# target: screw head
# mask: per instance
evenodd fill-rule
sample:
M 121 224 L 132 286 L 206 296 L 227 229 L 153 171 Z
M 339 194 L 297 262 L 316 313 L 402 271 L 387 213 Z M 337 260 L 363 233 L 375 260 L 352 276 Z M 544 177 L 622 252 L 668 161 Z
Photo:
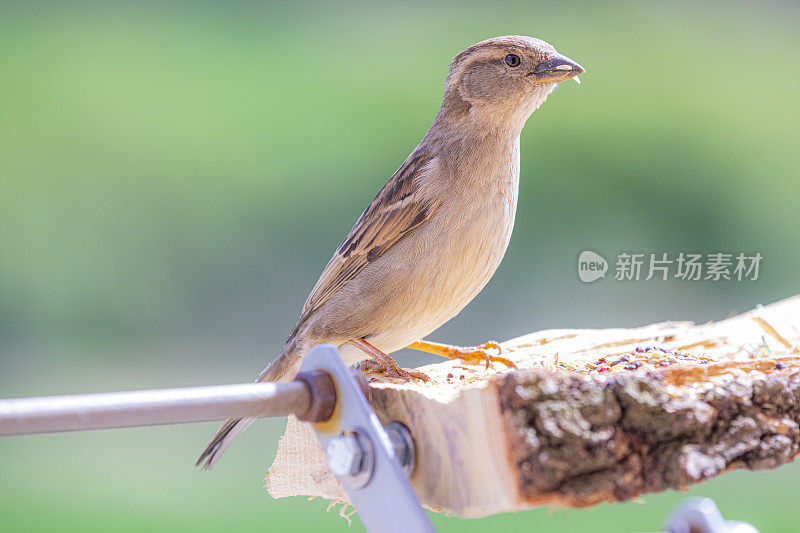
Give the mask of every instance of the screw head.
M 362 445 L 357 434 L 349 434 L 330 438 L 327 443 L 326 450 L 327 463 L 333 474 L 338 478 L 354 476 L 363 471 L 365 466 L 365 460 L 366 451 Z

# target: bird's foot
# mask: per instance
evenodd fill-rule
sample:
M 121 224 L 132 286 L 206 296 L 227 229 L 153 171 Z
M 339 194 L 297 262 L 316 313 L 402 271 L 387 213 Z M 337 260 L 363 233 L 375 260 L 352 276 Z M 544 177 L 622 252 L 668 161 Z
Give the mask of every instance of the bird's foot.
M 395 360 L 363 339 L 355 339 L 348 341 L 363 351 L 373 359 L 362 361 L 359 367 L 362 371 L 371 373 L 378 372 L 383 373 L 392 378 L 408 381 L 415 379 L 425 381 L 430 381 L 430 377 L 421 372 L 401 368 Z
M 384 362 L 379 362 L 372 359 L 368 359 L 361 362 L 358 367 L 363 373 L 382 373 L 392 378 L 410 381 L 415 379 L 427 382 L 431 378 L 422 372 L 401 368 L 393 359 L 389 358 L 391 362 L 388 365 Z
M 425 341 L 418 341 L 408 346 L 408 348 L 423 351 L 452 359 L 457 359 L 469 364 L 481 364 L 483 361 L 488 369 L 495 361 L 503 364 L 510 368 L 518 368 L 511 360 L 499 355 L 502 350 L 500 345 L 494 341 L 489 341 L 478 346 L 466 347 L 462 347 Z M 491 349 L 496 350 L 498 355 L 490 355 L 488 351 Z

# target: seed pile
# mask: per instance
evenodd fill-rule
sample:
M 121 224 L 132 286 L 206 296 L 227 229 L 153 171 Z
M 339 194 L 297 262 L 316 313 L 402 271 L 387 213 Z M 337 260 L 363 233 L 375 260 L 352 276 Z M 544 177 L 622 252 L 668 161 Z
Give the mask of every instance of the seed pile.
M 573 363 L 559 360 L 557 355 L 552 363 L 556 368 L 570 371 L 585 372 L 590 374 L 607 373 L 626 371 L 640 371 L 667 367 L 677 364 L 706 364 L 712 361 L 707 357 L 676 349 L 656 346 L 638 346 L 634 350 L 612 355 L 608 355 L 589 362 L 579 362 Z

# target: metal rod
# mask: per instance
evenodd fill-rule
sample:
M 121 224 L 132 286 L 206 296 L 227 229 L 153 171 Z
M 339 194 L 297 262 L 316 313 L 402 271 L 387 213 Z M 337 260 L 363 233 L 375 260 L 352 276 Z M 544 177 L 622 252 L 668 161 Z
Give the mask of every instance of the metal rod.
M 284 416 L 290 414 L 302 414 L 308 410 L 311 402 L 311 393 L 307 385 L 300 381 L 284 383 L 259 383 L 91 394 L 0 400 L 0 436 L 184 423 L 220 420 L 230 417 L 245 417 Z

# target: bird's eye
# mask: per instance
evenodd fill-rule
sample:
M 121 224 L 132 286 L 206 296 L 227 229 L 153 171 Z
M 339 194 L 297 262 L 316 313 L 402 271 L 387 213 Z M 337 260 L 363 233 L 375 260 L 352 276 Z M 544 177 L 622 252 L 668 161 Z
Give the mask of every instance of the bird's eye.
M 504 62 L 510 67 L 515 67 L 519 66 L 520 62 L 521 62 L 519 56 L 518 56 L 514 54 L 507 54 L 504 59 Z

